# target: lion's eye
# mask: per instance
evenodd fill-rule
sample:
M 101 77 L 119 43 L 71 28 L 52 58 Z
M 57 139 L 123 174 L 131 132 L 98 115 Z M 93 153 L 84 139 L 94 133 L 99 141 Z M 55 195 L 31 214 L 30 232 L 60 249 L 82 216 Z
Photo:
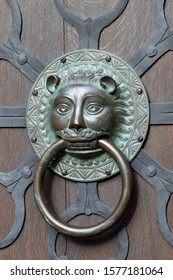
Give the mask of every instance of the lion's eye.
M 66 104 L 62 104 L 58 105 L 57 109 L 56 109 L 59 114 L 63 115 L 67 114 L 71 111 L 71 107 Z
M 98 104 L 92 103 L 93 104 L 89 104 L 86 108 L 86 112 L 90 114 L 97 114 L 103 110 L 103 106 L 102 106 Z

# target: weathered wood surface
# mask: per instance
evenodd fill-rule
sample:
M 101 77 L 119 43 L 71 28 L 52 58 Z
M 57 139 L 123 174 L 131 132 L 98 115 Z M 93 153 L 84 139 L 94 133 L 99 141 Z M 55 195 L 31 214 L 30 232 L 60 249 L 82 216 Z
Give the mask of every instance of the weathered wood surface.
M 63 21 L 51 0 L 30 0 L 26 1 L 18 0 L 23 16 L 23 25 L 22 40 L 25 46 L 46 65 L 59 56 L 66 52 L 77 50 L 77 33 L 73 28 Z M 173 250 L 162 237 L 158 230 L 155 211 L 156 197 L 154 190 L 142 179 L 134 173 L 135 186 L 133 195 L 131 216 L 127 221 L 127 226 L 130 238 L 130 247 L 128 259 L 172 259 Z M 100 42 L 100 49 L 116 54 L 126 60 L 133 54 L 152 32 L 152 0 L 130 0 L 125 11 L 116 21 L 103 31 Z M 47 239 L 49 227 L 41 217 L 35 205 L 31 186 L 26 195 L 26 219 L 24 228 L 18 239 L 9 247 L 0 251 L 0 259 L 49 259 L 47 251 Z M 142 78 L 149 94 L 149 98 L 151 102 L 172 101 L 172 76 L 173 66 L 172 61 L 173 53 L 168 53 L 157 62 Z M 0 61 L 0 71 L 1 75 L 0 88 L 0 105 L 26 105 L 27 97 L 31 87 L 32 83 L 7 62 Z M 31 149 L 25 129 L 1 129 L 0 138 L 0 149 L 1 153 L 0 170 L 7 171 L 14 169 L 27 156 Z M 65 245 L 58 243 L 60 247 L 67 246 L 67 254 L 70 259 L 105 259 L 110 256 L 115 256 L 117 252 L 117 241 L 116 235 L 104 240 L 78 240 L 68 237 Z M 144 148 L 157 160 L 169 169 L 173 169 L 173 151 L 172 147 L 173 131 L 173 126 L 155 127 L 151 128 Z M 65 0 L 71 10 L 82 18 L 93 17 L 101 15 L 108 11 L 118 1 L 112 0 L 100 0 L 94 1 L 82 0 Z M 75 184 L 61 179 L 49 177 L 48 184 L 54 181 L 51 196 L 58 214 L 75 200 Z M 13 218 L 13 205 L 11 199 L 2 186 L 0 190 L 0 238 L 2 239 L 10 228 Z M 117 197 L 117 190 L 121 184 L 119 176 L 99 184 L 100 196 L 103 201 L 113 208 Z M 8 6 L 4 0 L 0 0 L 0 43 L 5 42 L 10 26 L 11 14 Z M 75 225 L 89 225 L 97 222 L 101 219 L 95 216 L 91 217 L 81 216 L 74 220 Z M 172 0 L 167 0 L 166 12 L 169 23 L 173 25 L 173 19 L 172 15 L 173 7 Z M 172 210 L 173 202 L 171 201 L 168 209 L 170 226 L 173 230 Z

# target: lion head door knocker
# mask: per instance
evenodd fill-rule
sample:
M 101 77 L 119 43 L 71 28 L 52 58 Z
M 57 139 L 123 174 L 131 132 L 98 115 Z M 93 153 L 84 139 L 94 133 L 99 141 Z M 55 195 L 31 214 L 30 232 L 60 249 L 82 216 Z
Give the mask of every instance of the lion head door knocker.
M 90 236 L 102 233 L 115 224 L 120 221 L 126 211 L 129 204 L 132 188 L 132 175 L 128 162 L 134 158 L 141 148 L 147 133 L 149 122 L 149 108 L 147 96 L 145 89 L 140 80 L 131 67 L 119 58 L 115 56 L 102 51 L 90 50 L 80 50 L 65 55 L 59 58 L 47 67 L 37 80 L 34 85 L 30 94 L 27 109 L 27 126 L 29 138 L 34 149 L 40 158 L 35 172 L 34 185 L 34 192 L 37 204 L 40 211 L 47 222 L 57 230 L 70 235 L 79 237 Z M 82 228 L 74 227 L 63 222 L 52 212 L 46 200 L 43 190 L 45 172 L 49 166 L 55 173 L 67 179 L 82 182 L 91 182 L 105 179 L 116 174 L 120 171 L 122 178 L 122 192 L 117 206 L 110 216 L 102 222 L 94 226 L 86 228 Z

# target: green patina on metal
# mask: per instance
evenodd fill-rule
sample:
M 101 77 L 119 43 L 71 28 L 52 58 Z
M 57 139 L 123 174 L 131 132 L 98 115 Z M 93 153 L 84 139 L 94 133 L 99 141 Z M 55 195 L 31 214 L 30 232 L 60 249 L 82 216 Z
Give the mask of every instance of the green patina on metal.
M 130 66 L 119 58 L 113 55 L 102 51 L 90 50 L 80 50 L 65 55 L 57 59 L 47 67 L 37 79 L 31 91 L 28 102 L 27 109 L 27 126 L 28 134 L 35 151 L 40 158 L 47 148 L 61 138 L 65 139 L 67 143 L 67 149 L 63 154 L 57 155 L 55 160 L 51 165 L 52 169 L 58 174 L 68 179 L 79 181 L 92 181 L 101 180 L 110 177 L 118 172 L 118 168 L 114 160 L 107 154 L 97 147 L 97 139 L 102 135 L 107 135 L 111 140 L 124 154 L 129 161 L 134 158 L 141 148 L 147 134 L 149 123 L 149 108 L 147 94 L 145 89 L 140 79 Z

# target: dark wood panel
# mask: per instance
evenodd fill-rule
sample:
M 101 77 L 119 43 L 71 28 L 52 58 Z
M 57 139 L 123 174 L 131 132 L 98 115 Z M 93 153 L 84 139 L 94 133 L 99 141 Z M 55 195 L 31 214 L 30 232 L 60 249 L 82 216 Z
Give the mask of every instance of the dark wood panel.
M 77 50 L 77 34 L 73 27 L 65 23 L 65 30 L 63 21 L 51 0 L 30 0 L 26 1 L 18 0 L 23 14 L 23 27 L 22 40 L 25 46 L 46 65 L 65 52 Z M 134 174 L 135 186 L 130 214 L 127 216 L 126 222 L 130 238 L 130 244 L 129 259 L 172 259 L 172 249 L 162 237 L 158 230 L 155 207 L 156 201 L 156 195 L 153 189 L 140 177 Z M 152 0 L 130 0 L 126 10 L 118 20 L 104 30 L 101 37 L 100 48 L 118 55 L 125 59 L 129 58 L 133 54 L 152 32 Z M 26 193 L 26 220 L 24 228 L 21 234 L 14 244 L 7 248 L 0 251 L 0 259 L 49 259 L 47 251 L 47 240 L 49 227 L 39 214 L 34 201 L 32 186 Z M 57 245 L 62 251 L 67 249 L 67 255 L 72 259 L 105 259 L 110 256 L 116 256 L 118 249 L 116 233 L 103 239 L 85 240 L 79 240 L 72 238 L 67 238 L 67 244 L 61 237 Z M 173 86 L 172 75 L 172 53 L 168 53 L 155 64 L 142 78 L 148 92 L 150 101 L 154 102 L 165 101 L 172 101 L 172 90 Z M 0 105 L 25 105 L 32 83 L 12 66 L 8 62 L 0 61 L 1 80 L 0 85 Z M 31 150 L 25 129 L 1 129 L 0 138 L 0 149 L 1 153 L 0 170 L 8 171 L 16 167 L 27 155 Z M 150 128 L 148 137 L 144 147 L 153 157 L 169 169 L 173 169 L 173 153 L 172 146 L 173 126 L 157 127 Z M 59 214 L 76 199 L 75 183 L 56 177 L 49 173 L 46 179 L 47 194 L 54 207 L 55 211 Z M 83 19 L 100 15 L 108 11 L 118 1 L 110 0 L 106 1 L 66 0 L 66 2 L 74 13 L 80 15 Z M 10 195 L 6 193 L 2 187 L 0 191 L 0 217 L 1 223 L 0 238 L 3 238 L 10 228 L 13 218 L 13 206 Z M 114 209 L 121 187 L 120 176 L 99 183 L 99 192 L 101 200 Z M 0 0 L 1 8 L 1 21 L 4 23 L 0 25 L 0 43 L 5 42 L 10 25 L 10 10 L 4 0 Z M 94 216 L 90 217 L 81 216 L 72 221 L 75 225 L 90 225 L 99 221 L 99 217 Z M 166 12 L 168 21 L 172 25 L 172 0 L 167 0 Z M 173 222 L 171 214 L 173 203 L 171 199 L 168 210 L 170 226 L 173 230 Z M 49 189 L 52 183 L 52 191 Z
M 49 0 L 39 0 L 35 1 L 31 0 L 28 1 L 24 4 L 22 0 L 19 0 L 18 2 L 21 8 L 23 17 L 23 27 L 22 40 L 27 48 L 36 56 L 40 59 L 42 63 L 46 66 L 50 63 L 56 58 L 64 53 L 63 32 L 63 21 L 57 10 L 54 5 L 53 1 Z
M 21 8 L 23 19 L 23 24 L 22 41 L 25 46 L 46 65 L 58 56 L 64 53 L 63 38 L 63 21 L 51 0 L 40 1 L 40 0 L 35 1 L 29 0 L 24 2 L 19 0 L 18 2 Z M 36 207 L 33 196 L 32 185 L 27 192 L 26 197 L 26 218 L 25 225 L 18 239 L 10 246 L 0 251 L 0 259 L 49 259 L 47 251 L 47 240 L 49 227 L 42 218 Z M 1 171 L 10 171 L 17 167 L 32 151 L 29 142 L 26 129 L 1 129 L 0 134 L 0 149 L 1 153 L 0 168 Z M 32 84 L 27 78 L 6 61 L 0 61 L 0 71 L 1 75 L 0 88 L 0 104 L 5 106 L 14 105 L 26 105 L 27 100 Z M 0 235 L 1 240 L 5 236 L 10 229 L 13 221 L 13 203 L 10 195 L 9 195 L 2 186 L 0 189 L 0 201 L 1 209 L 0 218 L 1 222 Z M 11 22 L 11 15 L 10 10 L 7 4 L 4 0 L 0 0 L 1 11 L 0 40 L 1 44 L 6 41 Z M 62 185 L 62 193 L 60 189 L 60 195 L 64 194 L 63 183 Z M 59 201 L 59 205 L 63 204 L 64 199 Z
M 153 189 L 142 179 L 138 175 L 134 174 L 135 188 L 132 203 L 132 208 L 131 215 L 127 220 L 128 228 L 130 239 L 130 250 L 128 259 L 172 259 L 172 249 L 162 237 L 158 229 L 156 218 L 156 211 L 154 206 L 156 205 L 156 195 Z M 133 53 L 140 47 L 151 34 L 153 25 L 153 1 L 135 1 L 130 1 L 123 15 L 115 22 L 105 29 L 101 35 L 100 48 L 113 53 L 125 59 L 130 58 Z M 171 77 L 172 69 L 171 63 L 172 59 L 172 54 L 170 53 L 165 56 L 149 71 L 144 75 L 142 79 L 148 91 L 149 98 L 152 102 L 167 101 L 171 101 L 172 92 L 169 90 L 172 89 L 172 81 Z M 172 169 L 172 159 L 168 162 L 171 144 L 172 127 L 169 126 L 160 128 L 156 127 L 151 129 L 144 148 L 151 153 L 153 157 L 157 159 L 164 164 Z M 93 249 L 89 245 L 84 251 L 82 246 L 76 242 L 70 240 L 68 244 L 69 251 L 73 255 L 74 250 L 77 260 L 83 257 L 96 258 L 105 258 L 110 254 L 115 255 L 117 248 L 116 238 L 109 241 L 103 242 L 102 246 L 98 243 Z M 90 1 L 90 8 L 87 1 L 82 1 L 82 5 L 72 0 L 65 1 L 74 13 L 80 15 L 84 20 L 89 16 L 97 16 L 102 14 L 112 7 L 115 1 L 110 1 L 103 6 L 103 0 L 97 3 Z M 66 42 L 66 51 L 71 51 L 76 49 L 77 43 L 77 33 L 73 28 L 66 23 Z M 100 183 L 103 187 L 103 197 L 105 193 L 107 203 L 112 199 L 107 195 L 111 193 L 113 199 L 116 195 L 116 191 L 113 185 L 115 178 L 106 183 Z M 170 0 L 167 8 L 170 17 Z M 101 251 L 97 250 L 97 245 L 102 247 Z M 109 191 L 106 190 L 109 184 Z M 80 223 L 84 220 L 81 218 Z M 84 223 L 87 223 L 86 218 Z
M 129 2 L 127 7 L 121 16 L 113 23 L 109 27 L 105 28 L 101 36 L 100 48 L 104 50 L 115 54 L 126 60 L 131 57 L 131 56 L 145 41 L 151 33 L 152 29 L 152 23 L 153 1 L 149 0 L 145 1 L 145 0 L 138 1 L 138 0 L 129 1 Z

